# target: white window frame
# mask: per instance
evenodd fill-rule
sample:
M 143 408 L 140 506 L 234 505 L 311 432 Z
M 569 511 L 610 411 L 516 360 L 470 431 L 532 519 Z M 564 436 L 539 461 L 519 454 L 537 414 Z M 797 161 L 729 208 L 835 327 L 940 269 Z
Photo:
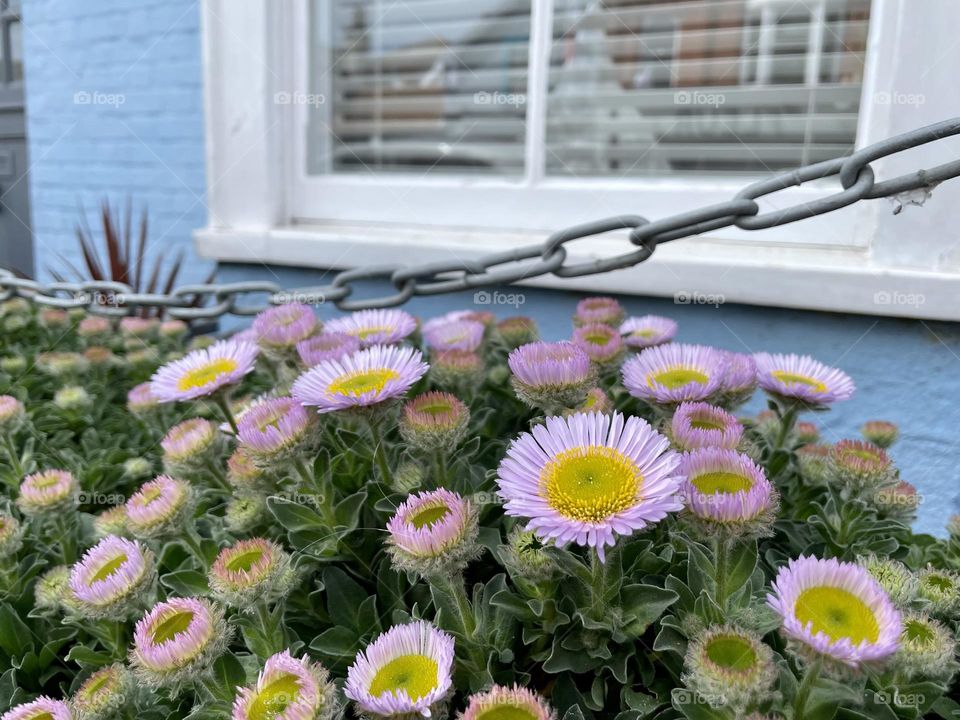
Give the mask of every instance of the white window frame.
M 203 0 L 203 17 L 209 225 L 194 234 L 200 254 L 220 260 L 329 268 L 473 257 L 543 239 L 548 232 L 579 222 L 619 214 L 637 214 L 653 219 L 731 198 L 746 182 L 741 178 L 560 179 L 543 177 L 542 143 L 527 142 L 527 172 L 516 180 L 443 176 L 330 174 L 306 175 L 306 105 L 274 101 L 278 93 L 308 95 L 308 0 Z M 562 280 L 548 275 L 530 282 L 535 285 L 671 296 L 679 292 L 722 295 L 729 301 L 815 309 L 960 320 L 960 181 L 939 186 L 923 208 L 909 207 L 894 216 L 889 200 L 862 202 L 831 214 L 764 231 L 748 232 L 730 228 L 664 245 L 646 264 L 604 275 Z M 954 39 L 960 6 L 948 0 L 894 0 L 873 0 L 856 146 L 960 114 L 954 69 L 960 66 L 960 46 Z M 872 163 L 879 180 L 960 156 L 960 138 L 951 138 Z M 568 245 L 571 262 L 619 254 L 631 248 L 622 235 L 608 235 Z M 760 203 L 766 210 L 782 208 L 837 192 L 836 179 L 777 193 Z M 549 53 L 550 3 L 533 0 L 532 55 Z M 541 137 L 544 126 L 544 93 L 530 91 L 527 111 L 528 139 Z M 530 87 L 546 86 L 546 64 L 531 63 Z

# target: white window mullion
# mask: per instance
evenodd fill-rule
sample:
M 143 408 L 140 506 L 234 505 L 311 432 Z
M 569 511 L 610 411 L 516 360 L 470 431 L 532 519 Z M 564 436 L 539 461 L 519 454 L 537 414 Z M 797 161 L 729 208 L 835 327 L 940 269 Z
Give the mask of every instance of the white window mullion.
M 553 0 L 533 0 L 531 11 L 531 32 L 529 48 L 528 78 L 526 100 L 525 165 L 525 184 L 535 185 L 543 179 L 546 166 L 546 131 L 550 62 L 553 40 Z

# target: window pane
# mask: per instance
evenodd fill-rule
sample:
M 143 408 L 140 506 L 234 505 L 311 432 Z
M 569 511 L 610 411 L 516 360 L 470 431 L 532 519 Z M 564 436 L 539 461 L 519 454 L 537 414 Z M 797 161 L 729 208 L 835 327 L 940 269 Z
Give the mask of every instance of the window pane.
M 552 175 L 615 176 L 757 174 L 827 159 L 847 152 L 854 144 L 866 42 L 870 0 L 559 0 L 555 2 L 549 86 L 546 165 Z
M 312 4 L 311 96 L 287 100 L 309 104 L 308 169 L 313 174 L 332 172 L 455 172 L 459 174 L 514 175 L 523 172 L 530 0 L 315 0 Z

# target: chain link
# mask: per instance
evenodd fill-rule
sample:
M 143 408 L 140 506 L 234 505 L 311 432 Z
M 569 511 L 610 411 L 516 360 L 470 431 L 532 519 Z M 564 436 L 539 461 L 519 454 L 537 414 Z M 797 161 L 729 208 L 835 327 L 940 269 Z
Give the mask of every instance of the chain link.
M 249 316 L 275 305 L 297 302 L 311 304 L 334 303 L 339 309 L 348 311 L 401 305 L 414 297 L 456 292 L 475 288 L 507 285 L 549 274 L 564 278 L 603 273 L 643 263 L 653 255 L 658 244 L 733 226 L 746 230 L 766 229 L 828 213 L 862 200 L 890 197 L 924 188 L 929 193 L 940 182 L 960 176 L 960 159 L 876 183 L 870 162 L 960 133 L 960 118 L 954 118 L 880 141 L 843 157 L 812 164 L 753 183 L 736 194 L 732 200 L 650 222 L 641 216 L 623 215 L 579 225 L 556 232 L 541 243 L 484 255 L 476 259 L 431 262 L 415 266 L 379 265 L 341 271 L 326 285 L 283 290 L 277 283 L 257 281 L 184 285 L 167 294 L 137 293 L 127 284 L 109 281 L 43 283 L 19 277 L 0 267 L 0 301 L 22 296 L 44 306 L 67 309 L 83 308 L 100 315 L 125 316 L 142 307 L 163 308 L 167 316 L 188 321 L 213 319 L 226 314 Z M 757 199 L 775 192 L 838 174 L 843 189 L 831 195 L 791 207 L 761 214 Z M 566 244 L 608 232 L 629 229 L 629 241 L 638 248 L 616 256 L 568 265 Z M 390 280 L 397 292 L 382 297 L 354 298 L 355 282 L 380 278 Z M 258 302 L 247 298 L 252 295 L 266 296 Z

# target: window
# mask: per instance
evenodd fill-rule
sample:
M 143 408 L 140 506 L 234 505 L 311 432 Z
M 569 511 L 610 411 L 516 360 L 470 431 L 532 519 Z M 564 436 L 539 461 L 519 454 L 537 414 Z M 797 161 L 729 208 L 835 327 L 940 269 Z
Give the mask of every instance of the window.
M 529 242 L 570 224 L 626 213 L 654 218 L 728 199 L 752 179 L 843 154 L 854 148 L 958 113 L 951 68 L 960 63 L 960 50 L 946 31 L 960 19 L 960 7 L 949 0 L 928 0 L 920 13 L 906 0 L 433 0 L 291 0 L 287 2 L 204 0 L 211 223 L 198 234 L 201 250 L 219 257 L 329 266 L 466 257 Z M 923 209 L 893 216 L 887 200 L 861 204 L 804 222 L 755 233 L 729 228 L 659 248 L 651 264 L 578 283 L 585 286 L 664 293 L 693 289 L 724 293 L 732 300 L 884 313 L 937 315 L 938 310 L 877 306 L 873 290 L 901 277 L 903 293 L 951 285 L 958 253 L 944 227 L 959 222 L 960 192 L 947 184 Z M 879 178 L 941 162 L 947 153 L 960 153 L 960 142 L 952 139 L 873 164 Z M 783 208 L 837 192 L 836 177 L 765 197 L 763 210 Z M 612 234 L 568 246 L 577 259 L 623 253 L 623 234 Z M 831 282 L 828 293 L 811 283 Z

